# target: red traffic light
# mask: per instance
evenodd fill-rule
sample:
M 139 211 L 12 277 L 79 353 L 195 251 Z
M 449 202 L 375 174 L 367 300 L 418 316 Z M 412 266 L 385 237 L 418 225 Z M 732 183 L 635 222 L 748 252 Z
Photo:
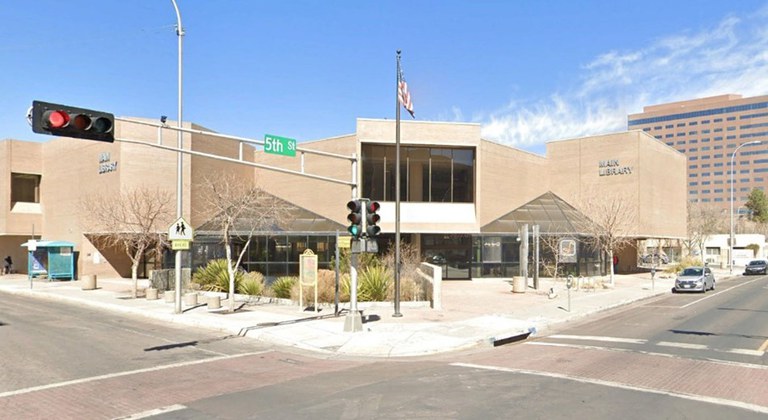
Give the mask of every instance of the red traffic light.
M 114 116 L 110 113 L 38 101 L 34 101 L 31 114 L 33 131 L 37 133 L 110 142 L 114 142 Z
M 64 111 L 60 110 L 53 110 L 51 111 L 46 111 L 43 116 L 44 120 L 43 123 L 47 128 L 57 129 L 66 127 L 70 122 L 70 118 L 69 114 Z

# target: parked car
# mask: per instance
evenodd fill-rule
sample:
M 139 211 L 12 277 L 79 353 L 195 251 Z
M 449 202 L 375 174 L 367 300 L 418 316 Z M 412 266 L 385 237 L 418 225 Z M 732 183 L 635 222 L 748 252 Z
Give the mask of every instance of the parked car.
M 768 261 L 761 259 L 757 259 L 749 262 L 745 268 L 744 275 L 752 275 L 761 274 L 765 275 L 768 274 Z
M 645 255 L 641 257 L 642 262 L 646 264 L 669 264 L 669 259 L 667 255 L 663 254 L 653 253 L 655 254 L 651 254 Z
M 704 293 L 708 290 L 714 290 L 716 281 L 710 268 L 705 266 L 703 267 L 698 266 L 685 268 L 678 276 L 674 284 L 673 292 L 700 292 Z

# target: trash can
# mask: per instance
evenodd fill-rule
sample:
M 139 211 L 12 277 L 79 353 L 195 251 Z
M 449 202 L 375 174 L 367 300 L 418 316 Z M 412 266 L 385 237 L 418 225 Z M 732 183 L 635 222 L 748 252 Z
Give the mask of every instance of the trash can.
M 513 282 L 512 286 L 513 286 L 512 292 L 515 293 L 525 293 L 527 286 L 527 278 L 522 276 L 514 276 L 513 278 Z
M 93 290 L 97 288 L 97 276 L 95 275 L 84 275 L 82 281 L 82 290 Z

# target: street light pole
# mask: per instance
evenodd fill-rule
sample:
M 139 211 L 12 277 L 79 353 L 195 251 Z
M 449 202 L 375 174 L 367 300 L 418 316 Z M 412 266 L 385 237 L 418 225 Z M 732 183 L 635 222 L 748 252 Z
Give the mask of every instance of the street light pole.
M 735 238 L 734 231 L 734 184 L 735 162 L 735 157 L 739 149 L 744 146 L 760 144 L 763 141 L 752 141 L 750 142 L 743 143 L 734 150 L 731 158 L 730 173 L 730 227 L 729 250 L 729 274 L 732 275 L 733 271 L 734 259 L 733 254 Z
M 180 12 L 176 0 L 171 0 L 175 11 L 177 20 L 176 31 L 178 39 L 178 111 L 177 126 L 179 129 L 177 133 L 177 147 L 180 151 L 183 147 L 182 128 L 182 50 L 184 31 L 182 25 Z M 175 313 L 179 315 L 182 311 L 181 302 L 181 269 L 182 255 L 180 250 L 175 250 Z M 182 190 L 183 186 L 182 181 L 182 163 L 183 153 L 177 152 L 177 207 L 176 212 L 177 220 L 183 216 L 183 211 Z

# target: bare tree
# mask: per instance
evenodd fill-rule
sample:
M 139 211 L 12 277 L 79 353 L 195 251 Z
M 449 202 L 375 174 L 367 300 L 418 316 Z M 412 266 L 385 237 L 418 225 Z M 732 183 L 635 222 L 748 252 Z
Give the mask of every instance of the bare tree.
M 205 178 L 202 196 L 208 213 L 208 222 L 218 227 L 222 235 L 222 243 L 225 249 L 229 281 L 229 311 L 234 312 L 235 280 L 235 273 L 247 252 L 253 236 L 255 232 L 274 230 L 287 220 L 290 208 L 289 204 L 265 192 L 260 188 L 248 182 L 231 174 L 223 174 L 218 176 Z M 238 239 L 244 242 L 242 249 L 234 261 L 232 243 L 233 239 Z
M 85 217 L 84 227 L 91 233 L 88 238 L 98 246 L 122 249 L 131 261 L 132 297 L 137 298 L 139 264 L 146 252 L 158 252 L 167 242 L 164 237 L 166 227 L 172 222 L 173 212 L 171 206 L 173 202 L 173 194 L 169 191 L 143 186 L 117 193 L 88 195 L 80 201 L 80 208 Z
M 704 243 L 708 240 L 710 236 L 723 230 L 724 218 L 721 210 L 711 206 L 702 205 L 701 203 L 688 203 L 687 216 L 687 238 L 683 243 L 689 254 L 695 249 L 699 251 L 700 258 L 704 261 Z
M 579 209 L 587 218 L 579 222 L 579 229 L 586 237 L 586 241 L 596 250 L 602 253 L 608 254 L 608 261 L 613 261 L 613 254 L 633 242 L 632 234 L 636 226 L 637 216 L 637 209 L 630 203 L 634 202 L 619 191 L 602 191 L 596 194 L 589 194 L 590 199 L 582 202 Z M 614 286 L 614 270 L 612 262 L 610 265 L 610 285 Z
M 560 265 L 562 261 L 562 252 L 561 243 L 563 239 L 569 238 L 573 235 L 552 234 L 554 235 L 540 235 L 540 243 L 545 252 L 546 257 L 543 260 L 544 270 L 556 280 L 558 278 L 560 271 Z M 551 257 L 551 261 L 550 261 L 547 257 Z

